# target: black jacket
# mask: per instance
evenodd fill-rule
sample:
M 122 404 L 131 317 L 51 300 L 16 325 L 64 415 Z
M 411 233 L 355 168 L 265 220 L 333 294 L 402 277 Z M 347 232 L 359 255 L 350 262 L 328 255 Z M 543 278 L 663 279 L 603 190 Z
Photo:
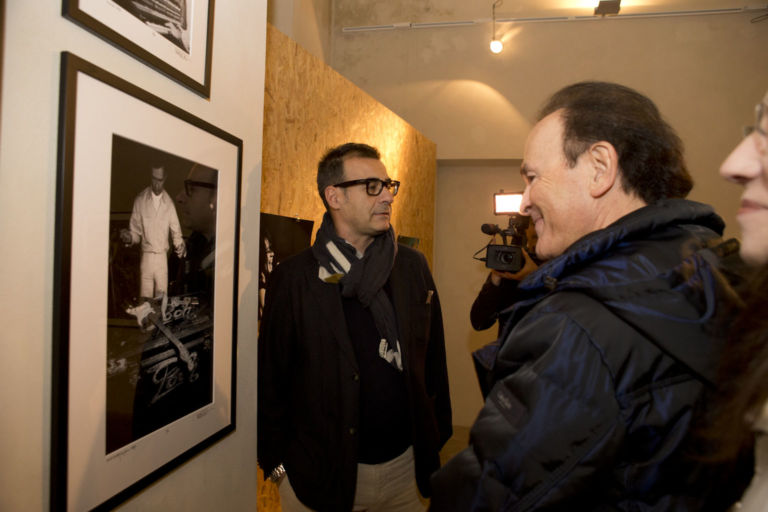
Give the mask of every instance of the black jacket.
M 262 320 L 258 365 L 258 461 L 266 474 L 283 462 L 297 498 L 313 510 L 341 511 L 352 509 L 357 475 L 357 430 L 359 410 L 359 384 L 355 354 L 347 330 L 339 286 L 318 279 L 318 264 L 309 249 L 279 264 L 271 276 Z M 439 451 L 452 433 L 452 427 L 441 310 L 434 283 L 423 255 L 400 244 L 388 283 L 400 330 L 399 334 L 409 394 L 416 476 L 420 491 L 429 496 L 429 475 L 439 467 Z
M 507 309 L 517 301 L 517 287 L 520 281 L 513 279 L 502 278 L 499 285 L 494 285 L 489 274 L 478 295 L 475 299 L 470 310 L 470 319 L 473 329 L 480 331 L 490 328 L 499 319 L 499 335 L 503 327 L 504 319 L 500 317 L 500 312 Z
M 688 441 L 698 402 L 712 382 L 722 339 L 713 318 L 737 298 L 714 264 L 718 261 L 706 247 L 718 243 L 724 223 L 708 206 L 683 200 L 669 200 L 631 213 L 605 229 L 587 235 L 521 282 L 518 291 L 526 297 L 511 308 L 492 371 L 492 389 L 471 431 L 470 445 L 433 476 L 432 510 L 696 510 L 724 505 L 711 499 L 716 471 L 687 457 Z

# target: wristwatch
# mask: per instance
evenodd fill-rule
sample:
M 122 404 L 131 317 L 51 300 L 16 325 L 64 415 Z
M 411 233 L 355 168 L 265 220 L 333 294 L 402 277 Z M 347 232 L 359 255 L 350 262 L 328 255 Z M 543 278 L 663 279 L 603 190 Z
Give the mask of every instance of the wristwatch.
M 285 473 L 285 469 L 282 463 L 274 468 L 271 472 L 269 476 L 269 480 L 274 483 L 277 483 Z

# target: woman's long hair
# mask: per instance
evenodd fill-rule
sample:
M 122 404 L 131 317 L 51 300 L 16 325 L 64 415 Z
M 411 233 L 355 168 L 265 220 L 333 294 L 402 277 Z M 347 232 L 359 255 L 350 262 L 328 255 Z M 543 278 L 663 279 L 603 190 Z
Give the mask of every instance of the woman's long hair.
M 768 397 L 768 264 L 757 270 L 745 295 L 745 307 L 734 323 L 724 352 L 718 377 L 719 396 L 708 427 L 704 432 L 705 439 L 711 443 L 705 458 L 714 461 L 733 460 L 753 443 L 753 425 L 760 416 Z

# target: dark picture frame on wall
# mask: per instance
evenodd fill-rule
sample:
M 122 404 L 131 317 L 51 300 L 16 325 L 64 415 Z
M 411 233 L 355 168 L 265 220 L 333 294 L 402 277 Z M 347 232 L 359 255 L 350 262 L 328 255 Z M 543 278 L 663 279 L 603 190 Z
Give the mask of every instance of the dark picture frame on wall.
M 206 98 L 210 98 L 214 0 L 63 0 L 61 13 L 65 16 Z
M 282 261 L 310 247 L 314 221 L 260 212 L 259 284 L 259 302 L 258 319 L 260 325 L 266 294 L 266 290 L 273 271 Z
M 240 139 L 116 76 L 68 52 L 62 52 L 54 273 L 51 481 L 51 510 L 109 509 L 235 430 L 236 389 L 236 355 L 240 190 L 243 143 Z

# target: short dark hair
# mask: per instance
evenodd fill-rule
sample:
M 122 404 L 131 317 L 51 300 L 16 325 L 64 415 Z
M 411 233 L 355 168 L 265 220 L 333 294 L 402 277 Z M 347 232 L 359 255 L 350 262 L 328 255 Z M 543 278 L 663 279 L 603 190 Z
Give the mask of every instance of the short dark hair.
M 324 196 L 324 191 L 327 187 L 341 182 L 344 177 L 344 171 L 343 164 L 344 160 L 354 157 L 370 158 L 380 160 L 380 153 L 376 148 L 362 143 L 347 143 L 327 150 L 321 159 L 318 164 L 317 181 L 318 191 L 326 210 L 329 208 Z
M 569 165 L 574 166 L 579 156 L 587 150 L 591 144 L 600 141 L 610 142 L 618 152 L 622 188 L 629 193 L 634 193 L 649 205 L 665 198 L 685 198 L 691 189 L 693 182 L 685 163 L 683 153 L 683 143 L 672 127 L 663 119 L 658 109 L 650 99 L 633 89 L 614 83 L 590 81 L 577 83 L 566 87 L 554 94 L 541 111 L 539 120 L 561 109 L 564 126 L 563 150 Z

